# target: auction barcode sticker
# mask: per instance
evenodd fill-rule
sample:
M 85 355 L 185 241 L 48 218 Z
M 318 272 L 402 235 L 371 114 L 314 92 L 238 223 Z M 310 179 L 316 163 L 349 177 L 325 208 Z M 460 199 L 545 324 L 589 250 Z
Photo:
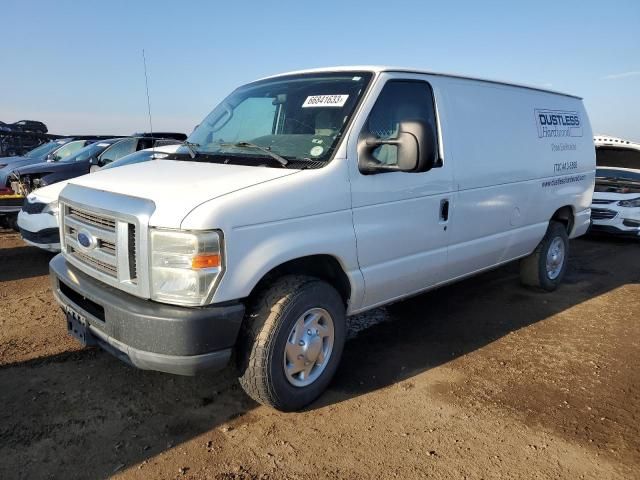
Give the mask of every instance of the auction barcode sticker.
M 302 108 L 317 107 L 343 107 L 348 99 L 349 95 L 315 95 L 311 96 L 308 96 L 302 106 Z

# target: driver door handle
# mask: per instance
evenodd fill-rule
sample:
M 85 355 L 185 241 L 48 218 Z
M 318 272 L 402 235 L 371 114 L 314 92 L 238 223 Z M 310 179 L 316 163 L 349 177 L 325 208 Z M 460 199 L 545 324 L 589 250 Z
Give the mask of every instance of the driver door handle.
M 447 222 L 449 218 L 449 199 L 442 199 L 440 203 L 440 221 L 443 222 Z

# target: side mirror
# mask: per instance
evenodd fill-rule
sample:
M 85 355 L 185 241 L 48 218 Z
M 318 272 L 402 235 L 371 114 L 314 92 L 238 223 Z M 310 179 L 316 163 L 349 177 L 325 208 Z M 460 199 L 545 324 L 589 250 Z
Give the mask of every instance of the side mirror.
M 362 135 L 358 143 L 359 170 L 364 174 L 373 174 L 393 171 L 408 172 L 426 172 L 435 166 L 437 162 L 437 143 L 434 129 L 426 123 L 418 121 L 405 121 L 400 124 L 397 137 L 393 139 L 379 139 L 369 134 Z M 396 146 L 396 164 L 386 164 L 379 161 L 373 156 L 374 150 L 383 145 Z
M 53 153 L 49 153 L 46 158 L 46 162 L 54 162 L 55 158 Z

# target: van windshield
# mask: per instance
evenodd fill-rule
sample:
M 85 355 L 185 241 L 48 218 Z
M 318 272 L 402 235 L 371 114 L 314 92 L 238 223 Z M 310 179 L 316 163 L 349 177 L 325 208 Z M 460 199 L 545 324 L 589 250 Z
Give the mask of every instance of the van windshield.
M 314 166 L 321 166 L 330 160 L 371 78 L 371 72 L 343 72 L 335 73 L 304 74 L 280 77 L 256 82 L 239 88 L 217 106 L 203 121 L 188 138 L 188 145 L 177 150 L 179 154 L 205 155 L 212 158 L 223 157 L 223 161 L 228 162 L 229 158 L 243 159 L 245 164 L 264 164 L 263 158 L 272 166 L 280 166 L 273 157 L 279 157 L 295 164 L 299 161 Z

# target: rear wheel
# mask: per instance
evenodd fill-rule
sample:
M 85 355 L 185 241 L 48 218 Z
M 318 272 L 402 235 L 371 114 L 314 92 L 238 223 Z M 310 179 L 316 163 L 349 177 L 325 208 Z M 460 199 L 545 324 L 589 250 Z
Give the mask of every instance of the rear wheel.
M 569 250 L 569 245 L 568 236 L 564 225 L 555 221 L 551 221 L 544 237 L 540 243 L 531 255 L 521 260 L 520 267 L 520 275 L 522 283 L 528 286 L 537 287 L 549 291 L 554 291 L 561 282 L 566 270 Z
M 239 381 L 246 393 L 256 401 L 283 411 L 293 411 L 301 408 L 313 401 L 326 389 L 336 370 L 343 350 L 346 329 L 345 322 L 345 307 L 342 299 L 336 290 L 327 283 L 312 277 L 292 275 L 278 278 L 272 285 L 256 295 L 249 309 L 239 346 Z

